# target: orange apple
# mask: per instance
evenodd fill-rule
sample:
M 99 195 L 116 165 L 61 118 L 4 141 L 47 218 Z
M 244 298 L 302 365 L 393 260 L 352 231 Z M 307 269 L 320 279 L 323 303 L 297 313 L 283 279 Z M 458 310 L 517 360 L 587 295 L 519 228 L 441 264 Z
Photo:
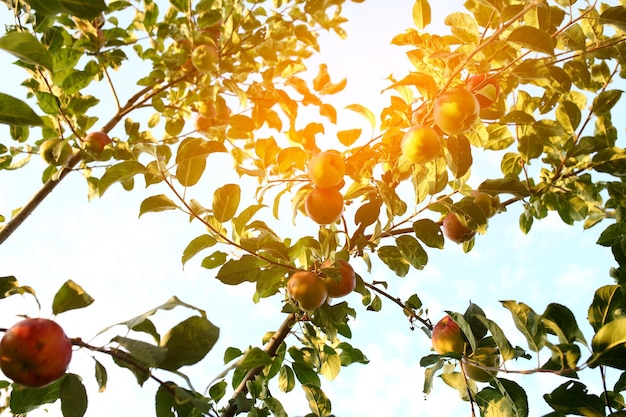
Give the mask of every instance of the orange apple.
M 304 205 L 307 216 L 320 225 L 324 225 L 333 223 L 339 219 L 343 212 L 343 208 L 344 204 L 343 197 L 339 190 L 335 188 L 315 188 L 307 194 L 304 201 Z
M 325 276 L 324 281 L 327 287 L 328 297 L 337 298 L 343 297 L 351 293 L 356 288 L 356 276 L 354 270 L 350 264 L 344 260 L 338 259 L 335 263 L 339 265 L 338 269 L 339 277 L 335 277 Z M 327 263 L 326 262 L 327 266 L 328 267 L 332 266 Z
M 445 133 L 449 135 L 458 135 L 464 133 L 474 126 L 479 119 L 480 105 L 476 97 L 464 87 L 455 87 L 445 92 L 436 98 L 433 105 L 433 119 L 436 125 Z
M 313 311 L 321 306 L 327 300 L 327 287 L 323 280 L 317 275 L 308 271 L 297 271 L 289 279 L 287 283 L 287 291 L 289 298 L 296 302 L 301 309 L 308 312 Z
M 311 157 L 307 167 L 308 177 L 315 186 L 322 188 L 326 188 L 335 187 L 342 182 L 345 174 L 345 162 L 343 157 L 338 151 L 322 151 Z
M 461 330 L 457 323 L 448 315 L 445 315 L 433 328 L 431 338 L 433 349 L 440 354 L 446 354 L 451 353 L 462 354 L 465 349 L 465 341 Z
M 417 164 L 423 164 L 434 159 L 440 154 L 441 146 L 441 138 L 438 132 L 432 127 L 424 125 L 417 125 L 410 128 L 403 137 L 401 143 L 401 151 L 403 156 L 412 163 Z
M 72 344 L 60 326 L 52 320 L 40 318 L 29 318 L 21 321 L 9 328 L 0 341 L 0 368 L 5 375 L 16 383 L 30 387 L 39 387 L 47 385 L 59 379 L 65 372 L 70 362 L 72 354 Z

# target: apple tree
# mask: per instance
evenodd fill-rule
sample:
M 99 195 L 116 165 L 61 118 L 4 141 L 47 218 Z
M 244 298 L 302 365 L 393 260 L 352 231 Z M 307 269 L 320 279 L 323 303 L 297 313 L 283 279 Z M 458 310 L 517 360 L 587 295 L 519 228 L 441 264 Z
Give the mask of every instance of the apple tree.
M 361 310 L 379 312 L 386 303 L 400 308 L 410 323 L 432 338 L 434 351 L 422 352 L 426 394 L 447 385 L 459 393 L 474 415 L 529 416 L 527 393 L 509 374 L 545 372 L 561 376 L 563 383 L 543 396 L 555 415 L 623 416 L 626 373 L 607 381 L 606 369 L 626 370 L 625 225 L 624 221 L 626 152 L 618 143 L 624 127 L 617 124 L 626 69 L 626 5 L 574 0 L 471 0 L 445 18 L 446 33 L 430 33 L 431 9 L 428 0 L 416 0 L 411 9 L 415 26 L 401 31 L 390 41 L 409 57 L 405 72 L 391 76 L 380 115 L 358 102 L 337 110 L 332 97 L 342 92 L 348 80 L 332 77 L 333 67 L 307 68 L 307 58 L 323 52 L 317 39 L 323 30 L 344 38 L 344 0 L 160 0 L 3 0 L 8 23 L 0 42 L 22 72 L 21 97 L 0 92 L 0 122 L 8 126 L 0 142 L 0 168 L 3 181 L 29 168 L 29 160 L 41 157 L 46 163 L 39 192 L 12 213 L 0 213 L 0 245 L 14 232 L 67 175 L 83 175 L 88 198 L 104 198 L 112 186 L 132 192 L 139 182 L 153 193 L 138 206 L 139 215 L 173 210 L 190 219 L 199 231 L 182 252 L 183 263 L 198 262 L 225 285 L 254 284 L 253 301 L 271 297 L 283 299 L 282 325 L 259 337 L 258 347 L 229 347 L 223 354 L 228 370 L 197 385 L 211 383 L 204 392 L 196 390 L 182 368 L 196 364 L 212 351 L 220 333 L 203 309 L 175 297 L 123 323 L 127 330 L 102 347 L 71 338 L 75 349 L 93 350 L 97 382 L 105 390 L 108 372 L 96 355 L 108 355 L 139 382 L 156 381 L 156 416 L 286 416 L 284 407 L 272 394 L 273 389 L 290 392 L 300 385 L 315 417 L 333 415 L 319 376 L 333 380 L 344 366 L 369 360 L 351 341 L 351 321 Z M 597 243 L 613 253 L 615 262 L 605 283 L 589 296 L 588 320 L 595 334 L 587 341 L 569 307 L 555 300 L 543 312 L 516 300 L 501 301 L 527 345 L 514 346 L 502 327 L 473 302 L 462 312 L 449 311 L 440 328 L 427 314 L 429 302 L 416 294 L 400 297 L 387 291 L 386 283 L 355 274 L 352 264 L 383 265 L 399 278 L 428 266 L 429 253 L 457 243 L 470 253 L 494 216 L 505 216 L 512 205 L 523 207 L 518 228 L 531 234 L 533 224 L 554 211 L 569 226 L 603 228 Z M 21 414 L 59 399 L 64 417 L 86 415 L 88 394 L 82 382 L 84 375 L 68 373 L 50 384 L 35 387 L 4 380 L 8 413 Z M 76 282 L 67 281 L 54 296 L 53 314 L 90 306 L 94 299 Z M 501 168 L 472 189 L 472 166 L 478 150 L 495 154 Z M 2 297 L 35 293 L 36 283 L 21 283 L 7 270 L 2 280 Z M 185 307 L 191 315 L 165 332 L 159 331 L 154 314 Z M 578 374 L 584 368 L 598 369 L 604 390 L 592 393 Z M 317 234 L 286 232 L 283 224 L 315 221 Z M 338 126 L 338 110 L 362 115 L 363 125 Z M 241 181 L 224 183 L 218 169 L 234 169 Z M 361 295 L 361 305 L 351 305 L 341 298 L 354 290 Z M 537 366 L 525 360 L 542 352 L 550 358 Z

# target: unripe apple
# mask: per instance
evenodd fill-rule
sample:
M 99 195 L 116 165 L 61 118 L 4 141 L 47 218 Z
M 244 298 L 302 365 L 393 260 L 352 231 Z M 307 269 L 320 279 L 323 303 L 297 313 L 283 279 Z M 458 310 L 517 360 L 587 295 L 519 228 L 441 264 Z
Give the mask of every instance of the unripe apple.
M 443 231 L 445 236 L 450 240 L 457 243 L 462 243 L 470 240 L 476 235 L 476 231 L 462 224 L 457 215 L 453 212 L 449 212 L 443 219 Z
M 313 311 L 321 306 L 327 300 L 327 287 L 321 277 L 309 271 L 297 271 L 289 279 L 287 283 L 287 291 L 289 298 L 296 302 L 301 309 L 308 312 Z
M 58 166 L 66 164 L 70 160 L 73 155 L 72 147 L 66 141 L 59 138 L 54 138 L 44 141 L 39 148 L 39 153 L 45 162 L 51 165 Z
M 500 205 L 500 201 L 498 196 L 493 197 L 486 193 L 484 193 L 474 190 L 471 194 L 474 204 L 480 207 L 484 214 L 486 218 L 493 217 L 497 212 Z
M 440 354 L 446 354 L 450 353 L 463 354 L 465 347 L 465 342 L 460 328 L 456 322 L 448 315 L 445 315 L 433 328 L 431 338 L 433 349 Z
M 463 358 L 462 365 L 468 378 L 480 382 L 488 382 L 494 379 L 498 372 L 497 370 L 491 370 L 483 369 L 483 367 L 490 368 L 497 368 L 500 364 L 500 355 L 495 347 L 481 347 L 468 356 Z
M 191 56 L 191 60 L 194 67 L 200 72 L 209 72 L 214 70 L 215 66 L 219 59 L 219 53 L 216 47 L 212 45 L 203 44 L 196 47 L 194 49 Z
M 0 368 L 5 375 L 16 383 L 30 387 L 39 387 L 47 385 L 59 379 L 65 372 L 70 362 L 72 354 L 72 344 L 60 326 L 52 320 L 40 318 L 29 318 L 21 321 L 9 328 L 0 341 Z

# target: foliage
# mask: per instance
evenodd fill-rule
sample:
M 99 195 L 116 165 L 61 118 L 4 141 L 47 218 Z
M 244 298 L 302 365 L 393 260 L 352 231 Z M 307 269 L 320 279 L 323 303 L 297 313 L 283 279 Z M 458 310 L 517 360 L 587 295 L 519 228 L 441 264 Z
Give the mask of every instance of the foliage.
M 331 403 L 318 376 L 333 380 L 344 366 L 368 361 L 361 351 L 347 342 L 357 310 L 345 302 L 326 303 L 309 315 L 288 299 L 285 288 L 289 276 L 300 269 L 333 276 L 323 262 L 361 257 L 369 264 L 379 260 L 399 277 L 428 265 L 428 251 L 445 247 L 441 219 L 451 211 L 477 235 L 461 245 L 467 253 L 487 230 L 490 215 L 481 210 L 469 185 L 474 150 L 494 151 L 501 160 L 501 174 L 484 180 L 476 190 L 492 197 L 499 214 L 515 203 L 525 208 L 518 222 L 524 234 L 553 210 L 565 224 L 605 227 L 597 244 L 610 248 L 618 265 L 610 273 L 614 282 L 597 289 L 587 314 L 595 336 L 587 342 L 568 306 L 553 302 L 541 314 L 520 301 L 502 301 L 528 346 L 513 346 L 499 325 L 472 303 L 464 313 L 449 312 L 462 330 L 472 351 L 483 346 L 496 346 L 504 362 L 496 379 L 481 387 L 465 377 L 454 355 L 424 355 L 425 393 L 431 392 L 437 374 L 483 415 L 530 416 L 525 389 L 505 376 L 507 362 L 549 351 L 550 359 L 525 373 L 545 372 L 563 376 L 565 383 L 543 397 L 557 415 L 617 415 L 624 412 L 624 373 L 601 393 L 591 393 L 576 373 L 585 368 L 626 370 L 625 267 L 626 263 L 624 166 L 626 151 L 618 145 L 614 114 L 623 94 L 618 82 L 626 76 L 626 7 L 575 1 L 467 0 L 464 11 L 452 12 L 444 21 L 450 32 L 444 35 L 426 33 L 431 18 L 428 0 L 416 0 L 412 10 L 416 27 L 398 34 L 391 42 L 404 48 L 412 66 L 403 77 L 390 79 L 389 102 L 379 116 L 357 102 L 346 108 L 363 116 L 374 132 L 369 138 L 359 126 L 337 131 L 337 149 L 345 159 L 344 214 L 340 221 L 320 228 L 317 236 L 282 236 L 278 226 L 288 218 L 304 222 L 303 202 L 313 187 L 306 173 L 308 159 L 322 149 L 320 137 L 335 128 L 338 114 L 329 97 L 342 91 L 347 80 L 333 80 L 324 64 L 314 76 L 306 71 L 306 59 L 319 50 L 318 32 L 325 29 L 343 37 L 342 0 L 212 1 L 132 1 L 4 0 L 15 21 L 0 39 L 0 48 L 12 54 L 24 72 L 25 100 L 0 93 L 0 122 L 10 126 L 11 143 L 0 143 L 0 170 L 17 170 L 25 166 L 46 140 L 59 138 L 74 151 L 68 163 L 48 166 L 42 174 L 43 186 L 34 201 L 3 220 L 2 243 L 65 175 L 77 170 L 85 176 L 89 198 L 102 197 L 117 184 L 130 192 L 141 179 L 154 193 L 139 206 L 139 215 L 175 209 L 195 222 L 201 232 L 182 253 L 183 265 L 202 254 L 201 266 L 216 270 L 216 278 L 226 285 L 255 283 L 254 299 L 283 297 L 284 325 L 262 339 L 264 348 L 229 348 L 223 356 L 230 367 L 203 392 L 156 377 L 154 370 L 164 370 L 186 379 L 180 368 L 195 364 L 210 353 L 220 333 L 202 310 L 175 298 L 122 324 L 128 332 L 113 337 L 110 346 L 97 347 L 75 338 L 74 345 L 111 356 L 118 366 L 129 369 L 140 385 L 151 378 L 157 381 L 156 416 L 236 415 L 285 416 L 285 410 L 271 393 L 268 382 L 277 378 L 279 389 L 288 393 L 301 384 L 313 416 L 331 416 Z M 498 82 L 500 93 L 493 105 L 481 110 L 480 121 L 464 134 L 444 135 L 443 148 L 433 160 L 414 164 L 402 155 L 400 144 L 405 132 L 417 123 L 433 126 L 433 100 L 477 73 Z M 10 388 L 10 411 L 18 414 L 60 399 L 64 416 L 83 416 L 88 396 L 78 375 L 68 374 L 45 389 Z M 356 280 L 364 308 L 378 312 L 385 298 L 401 306 L 408 318 L 428 332 L 433 329 L 417 294 L 401 301 L 386 292 L 384 283 Z M 86 307 L 94 300 L 71 280 L 54 297 L 53 313 Z M 241 179 L 255 183 L 255 188 L 212 180 L 211 163 L 226 155 Z M 161 334 L 150 318 L 156 311 L 187 307 L 195 314 Z M 96 115 L 104 97 L 94 97 L 87 91 L 98 83 L 110 84 L 115 111 L 104 124 Z M 84 150 L 83 138 L 94 129 L 111 134 L 113 142 L 96 158 Z M 136 75 L 137 91 L 128 95 L 112 82 L 112 70 Z M 0 280 L 3 296 L 35 293 L 10 276 Z M 217 61 L 192 59 L 199 46 L 213 48 Z M 101 388 L 106 389 L 106 369 L 96 360 L 96 377 Z M 229 400 L 227 377 L 235 388 Z M 191 195 L 202 184 L 202 198 Z M 215 187 L 207 199 L 206 186 Z

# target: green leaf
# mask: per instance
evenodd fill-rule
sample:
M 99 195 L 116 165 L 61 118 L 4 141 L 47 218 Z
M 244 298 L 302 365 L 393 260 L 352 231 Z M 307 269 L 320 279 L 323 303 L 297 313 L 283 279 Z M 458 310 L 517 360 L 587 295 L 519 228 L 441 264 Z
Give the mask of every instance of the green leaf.
M 338 375 L 340 371 L 341 365 L 341 359 L 339 355 L 331 346 L 325 345 L 322 352 L 320 356 L 321 361 L 320 374 L 324 376 L 327 380 L 331 381 L 335 379 Z
M 619 90 L 607 90 L 599 93 L 594 99 L 592 108 L 594 113 L 598 116 L 602 116 L 610 112 L 611 109 L 618 103 L 623 91 Z
M 440 226 L 434 221 L 430 219 L 420 219 L 413 223 L 413 228 L 416 235 L 423 243 L 430 247 L 440 249 L 444 247 L 445 240 Z
M 244 255 L 239 259 L 232 259 L 225 263 L 219 271 L 216 277 L 218 279 L 223 283 L 229 285 L 237 285 L 246 282 L 256 282 L 259 278 L 261 273 L 260 268 L 260 263 L 257 257 L 250 255 Z
M 20 126 L 39 126 L 43 125 L 42 119 L 24 102 L 18 99 L 0 92 L 0 123 L 4 124 Z
M 176 156 L 176 164 L 177 162 L 176 175 L 179 183 L 184 186 L 191 186 L 196 184 L 202 176 L 206 167 L 206 160 L 209 154 L 217 152 L 227 152 L 226 148 L 222 143 L 215 141 L 211 141 L 200 138 L 186 138 L 179 145 Z
M 47 69 L 51 72 L 54 72 L 52 55 L 49 52 L 39 41 L 36 37 L 29 33 L 25 32 L 11 32 L 0 38 L 0 49 L 7 51 L 21 60 L 28 63 L 41 66 Z
M 268 365 L 272 363 L 272 359 L 269 354 L 262 349 L 254 347 L 247 351 L 246 351 L 244 356 L 237 364 L 237 369 L 242 369 L 249 370 Z
M 295 375 L 299 382 L 304 386 L 309 386 L 320 387 L 321 383 L 318 375 L 313 369 L 302 362 L 296 360 L 292 365 Z
M 465 175 L 472 166 L 473 160 L 470 143 L 466 136 L 454 135 L 449 137 L 446 143 L 447 150 L 446 157 L 447 164 L 455 178 L 459 178 Z
M 25 0 L 26 3 L 30 5 L 31 8 L 35 9 L 37 13 L 45 15 L 54 15 L 63 11 L 63 7 L 60 4 L 58 0 Z
M 501 179 L 489 179 L 482 182 L 478 188 L 479 191 L 494 195 L 499 194 L 511 194 L 517 197 L 523 198 L 524 197 L 528 197 L 530 193 L 525 183 L 515 179 L 507 178 Z
M 309 406 L 314 416 L 326 417 L 331 416 L 331 402 L 324 393 L 319 386 L 303 385 L 302 387 L 305 393 L 306 397 L 309 402 Z
M 624 370 L 626 370 L 626 317 L 620 317 L 606 324 L 600 328 L 594 336 L 591 343 L 593 354 L 587 362 L 588 365 L 593 368 L 600 365 L 604 365 Z
M 417 239 L 409 235 L 402 235 L 396 239 L 396 244 L 398 249 L 406 261 L 407 260 L 416 270 L 422 270 L 428 261 L 428 255 Z
M 543 395 L 545 400 L 559 415 L 582 415 L 588 417 L 603 417 L 606 415 L 604 411 L 604 401 L 596 395 L 589 394 L 586 386 L 580 382 L 576 381 L 569 381 L 559 386 L 551 393 Z
M 233 218 L 237 211 L 240 202 L 241 188 L 236 184 L 227 184 L 217 189 L 214 193 L 212 206 L 214 218 L 221 223 L 228 221 Z
M 124 161 L 112 166 L 106 170 L 98 184 L 99 195 L 101 198 L 111 185 L 118 182 L 124 182 L 132 179 L 136 175 L 144 173 L 148 170 L 140 162 L 130 160 L 132 161 Z
M 192 316 L 174 326 L 163 337 L 160 345 L 167 350 L 166 356 L 159 366 L 160 368 L 174 371 L 183 366 L 194 364 L 203 359 L 210 351 L 219 338 L 219 329 L 203 316 Z
M 514 43 L 523 47 L 537 52 L 541 52 L 550 55 L 554 56 L 554 43 L 549 34 L 539 29 L 529 26 L 522 26 L 513 30 L 506 41 Z
M 400 251 L 396 246 L 382 246 L 378 249 L 377 253 L 379 257 L 391 270 L 395 272 L 397 276 L 402 277 L 406 276 L 408 273 L 410 268 L 410 264 L 404 257 Z
M 88 400 L 86 390 L 79 376 L 69 373 L 63 379 L 59 388 L 59 392 L 63 417 L 82 417 L 86 414 Z
M 174 210 L 179 208 L 177 204 L 173 202 L 170 198 L 163 194 L 148 197 L 141 202 L 140 208 L 139 217 L 148 212 L 157 212 L 169 210 Z
M 38 388 L 30 388 L 18 385 L 14 385 L 10 395 L 9 404 L 10 409 L 13 414 L 25 414 L 36 409 L 41 405 L 53 403 L 59 399 L 59 389 L 63 379 L 63 377 L 49 385 Z
M 428 0 L 415 0 L 412 11 L 412 15 L 414 23 L 418 29 L 424 29 L 431 21 L 431 10 L 430 5 Z
M 69 310 L 84 308 L 96 301 L 77 284 L 71 280 L 67 280 L 55 295 L 53 301 L 52 307 L 53 313 L 56 315 Z
M 599 24 L 603 26 L 606 25 L 612 25 L 616 27 L 622 31 L 626 31 L 626 8 L 623 6 L 613 6 L 605 9 L 600 15 L 599 20 Z
M 295 376 L 293 371 L 288 365 L 284 365 L 280 368 L 279 375 L 278 383 L 279 389 L 283 392 L 287 393 L 292 391 L 295 386 Z
M 526 337 L 529 347 L 532 351 L 537 352 L 545 345 L 545 331 L 540 316 L 535 313 L 530 307 L 523 303 L 519 303 L 514 301 L 501 301 L 501 304 L 511 312 L 516 328 Z
M 560 343 L 573 343 L 577 341 L 586 345 L 587 343 L 585 338 L 576 321 L 574 314 L 567 307 L 557 303 L 550 303 L 542 315 L 542 319 L 547 332 L 558 336 Z
M 196 255 L 196 254 L 205 249 L 213 246 L 218 242 L 215 238 L 207 234 L 205 234 L 197 237 L 192 240 L 187 246 L 184 250 L 181 261 L 184 267 L 186 262 Z
M 111 340 L 117 343 L 128 351 L 133 358 L 133 360 L 140 362 L 140 363 L 149 367 L 156 367 L 160 365 L 167 355 L 167 349 L 139 340 L 137 340 L 121 336 L 116 336 Z
M 108 378 L 107 372 L 105 367 L 98 361 L 94 359 L 95 365 L 95 374 L 96 380 L 98 384 L 99 390 L 99 392 L 104 392 L 106 389 Z
M 203 259 L 201 263 L 202 268 L 211 269 L 218 267 L 222 265 L 226 262 L 228 258 L 228 254 L 224 252 L 218 250 L 213 252 L 213 253 Z

